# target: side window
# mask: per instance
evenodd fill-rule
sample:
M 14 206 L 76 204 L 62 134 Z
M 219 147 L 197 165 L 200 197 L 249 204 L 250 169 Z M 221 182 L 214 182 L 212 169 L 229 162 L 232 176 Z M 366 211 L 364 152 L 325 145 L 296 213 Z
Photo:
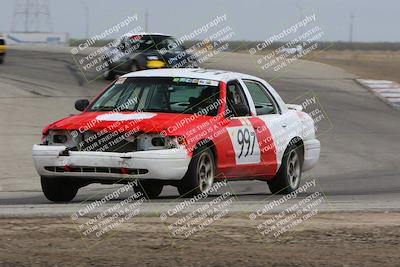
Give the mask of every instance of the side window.
M 242 116 L 249 116 L 251 115 L 249 106 L 246 99 L 244 92 L 238 81 L 232 81 L 234 82 L 229 82 L 227 85 L 227 106 L 230 111 L 237 117 Z M 247 111 L 243 110 L 247 107 Z
M 273 100 L 268 94 L 264 86 L 261 84 L 255 81 L 244 80 L 243 82 L 244 82 L 250 94 L 251 95 L 256 109 L 257 115 L 261 115 L 274 114 L 278 113 L 277 111 L 277 107 Z
M 171 110 L 177 111 L 185 113 L 195 113 L 199 112 L 204 115 L 212 116 L 216 116 L 218 109 L 219 105 L 215 106 L 219 97 L 219 88 L 216 86 L 192 86 L 176 85 L 170 93 L 170 97 L 169 101 L 171 105 Z

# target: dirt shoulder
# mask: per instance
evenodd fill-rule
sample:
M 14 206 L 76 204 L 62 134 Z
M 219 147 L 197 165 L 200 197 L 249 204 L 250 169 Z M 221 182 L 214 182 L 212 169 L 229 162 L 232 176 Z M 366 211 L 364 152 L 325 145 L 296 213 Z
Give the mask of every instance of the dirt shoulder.
M 306 59 L 323 63 L 324 63 L 342 68 L 349 72 L 366 79 L 375 79 L 390 80 L 400 82 L 400 52 L 386 51 L 326 51 L 319 53 L 315 53 L 310 57 Z
M 0 219 L 0 234 L 1 238 L 0 251 L 0 266 L 7 266 L 145 266 L 377 266 L 395 266 L 400 264 L 400 257 L 398 250 L 400 243 L 400 213 L 323 213 L 317 215 L 279 236 L 268 240 L 259 233 L 254 226 L 262 221 L 251 221 L 244 215 L 233 215 L 220 220 L 187 239 L 172 237 L 165 224 L 157 217 L 138 217 L 120 226 L 98 243 L 89 239 L 82 240 L 81 236 L 71 219 L 65 218 Z

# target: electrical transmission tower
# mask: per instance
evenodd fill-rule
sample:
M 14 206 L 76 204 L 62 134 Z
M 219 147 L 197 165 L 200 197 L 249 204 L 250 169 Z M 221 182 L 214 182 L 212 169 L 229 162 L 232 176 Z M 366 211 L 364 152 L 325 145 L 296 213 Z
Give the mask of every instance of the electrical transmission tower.
M 11 29 L 12 32 L 53 32 L 50 13 L 49 8 L 48 0 L 16 0 L 16 1 Z

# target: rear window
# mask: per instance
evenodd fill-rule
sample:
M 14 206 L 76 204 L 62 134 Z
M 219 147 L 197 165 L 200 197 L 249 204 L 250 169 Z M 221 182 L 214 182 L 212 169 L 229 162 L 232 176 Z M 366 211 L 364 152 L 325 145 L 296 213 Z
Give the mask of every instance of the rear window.
M 177 45 L 177 44 L 176 40 L 171 37 L 167 36 L 153 35 L 135 35 L 130 37 L 130 41 L 129 42 L 130 46 L 134 47 L 138 47 L 137 50 L 146 50 L 151 49 L 158 50 L 165 49 L 169 50 L 173 49 L 177 50 L 181 49 L 181 47 Z
M 4 45 L 5 43 L 4 39 L 0 39 L 0 45 Z

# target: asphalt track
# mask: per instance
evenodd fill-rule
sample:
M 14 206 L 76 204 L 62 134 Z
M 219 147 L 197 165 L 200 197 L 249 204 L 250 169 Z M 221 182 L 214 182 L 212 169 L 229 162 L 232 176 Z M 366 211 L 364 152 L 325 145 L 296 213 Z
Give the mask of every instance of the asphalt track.
M 331 202 L 330 208 L 334 210 L 353 209 L 396 209 L 400 207 L 400 155 L 400 113 L 384 103 L 354 81 L 357 77 L 338 68 L 323 64 L 304 60 L 297 61 L 283 71 L 278 72 L 262 70 L 257 64 L 255 58 L 246 54 L 222 53 L 207 62 L 203 67 L 244 72 L 266 79 L 281 95 L 285 101 L 289 103 L 309 92 L 316 95 L 332 126 L 318 136 L 322 144 L 321 158 L 316 168 L 304 174 L 304 180 L 316 179 L 319 191 L 323 192 Z M 73 107 L 75 99 L 92 97 L 108 84 L 104 81 L 96 78 L 92 72 L 83 76 L 70 54 L 35 51 L 10 50 L 4 64 L 0 66 L 0 214 L 29 213 L 29 208 L 45 208 L 37 213 L 44 214 L 57 206 L 58 210 L 66 212 L 72 206 L 51 204 L 41 193 L 39 178 L 34 169 L 31 157 L 32 145 L 40 141 L 40 131 L 46 124 L 76 112 Z M 254 181 L 229 183 L 241 207 L 262 201 L 271 195 L 266 183 Z M 161 206 L 179 197 L 176 188 L 166 186 L 160 198 L 152 202 Z M 103 192 L 103 187 L 90 186 L 79 192 L 74 201 L 76 204 L 84 200 L 89 196 Z

